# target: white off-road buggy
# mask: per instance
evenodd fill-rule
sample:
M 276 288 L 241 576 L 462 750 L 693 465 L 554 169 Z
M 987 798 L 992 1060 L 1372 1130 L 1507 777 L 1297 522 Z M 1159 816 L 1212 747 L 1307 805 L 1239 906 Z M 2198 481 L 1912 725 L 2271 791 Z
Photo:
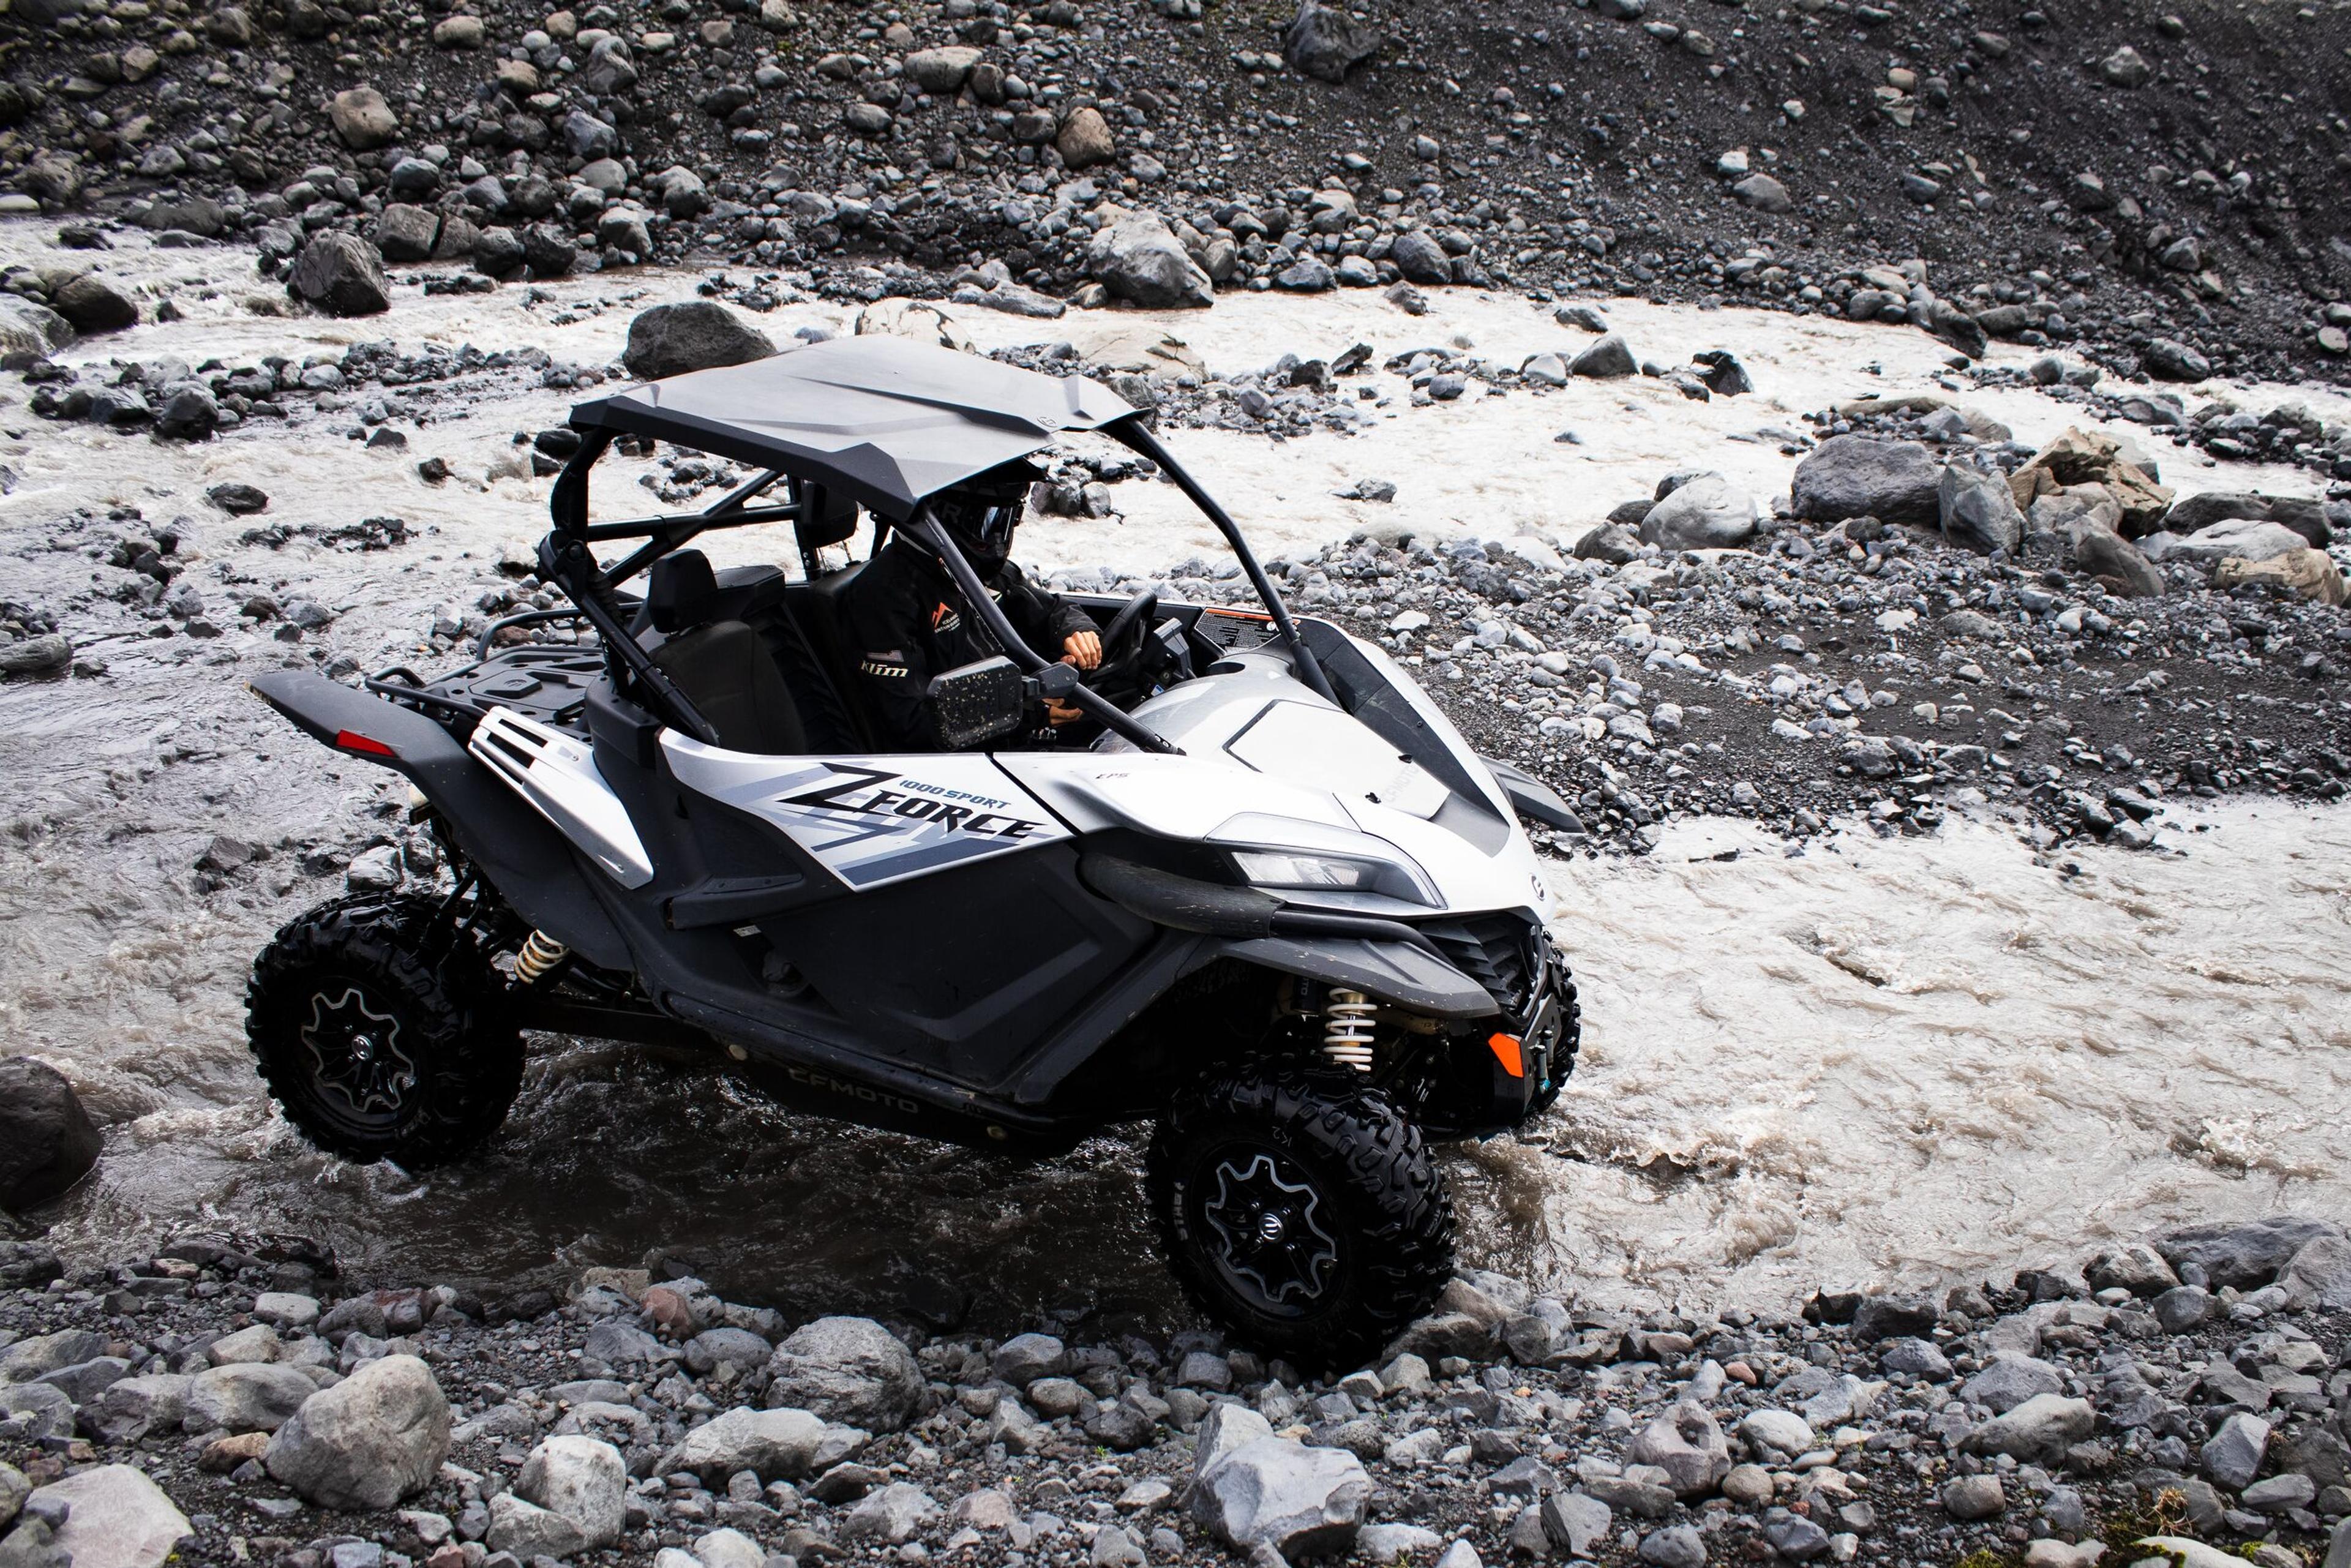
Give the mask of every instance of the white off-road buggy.
M 1363 1354 L 1426 1309 L 1451 1272 L 1454 1218 L 1426 1144 L 1510 1130 L 1550 1105 L 1573 1063 L 1579 1024 L 1573 986 L 1541 923 L 1552 899 L 1518 814 L 1567 821 L 1556 795 L 1510 768 L 1479 758 L 1395 662 L 1329 622 L 1291 617 L 1233 522 L 1108 387 L 891 339 L 854 338 L 620 390 L 573 409 L 580 445 L 555 483 L 538 574 L 570 602 L 505 619 L 482 634 L 477 662 L 434 680 L 392 669 L 350 687 L 306 672 L 258 678 L 256 693 L 319 741 L 407 775 L 455 874 L 437 893 L 344 897 L 289 923 L 254 966 L 249 1034 L 262 1075 L 291 1121 L 325 1151 L 419 1168 L 458 1157 L 496 1131 L 517 1089 L 526 1030 L 690 1045 L 807 1111 L 1012 1153 L 1058 1154 L 1108 1124 L 1153 1119 L 1146 1195 L 1176 1273 L 1201 1309 L 1259 1347 L 1322 1364 Z M 928 507 L 929 497 L 1074 432 L 1102 432 L 1150 459 L 1223 534 L 1257 597 L 1255 609 L 1081 598 L 1106 648 L 1088 676 L 1023 644 Z M 877 754 L 837 620 L 841 595 L 862 570 L 845 545 L 903 529 L 940 556 L 1004 653 L 936 676 L 928 694 L 953 752 Z M 757 471 L 709 510 L 624 522 L 590 521 L 590 473 L 616 439 L 674 443 Z M 706 531 L 759 527 L 789 534 L 790 564 L 716 569 L 689 543 Z M 1096 738 L 1055 749 L 997 749 L 1050 700 L 1085 710 Z

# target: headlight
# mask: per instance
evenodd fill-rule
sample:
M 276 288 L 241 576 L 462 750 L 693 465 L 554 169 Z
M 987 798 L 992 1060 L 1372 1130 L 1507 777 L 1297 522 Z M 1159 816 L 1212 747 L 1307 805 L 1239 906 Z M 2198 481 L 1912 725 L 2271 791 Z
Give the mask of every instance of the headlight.
M 1383 867 L 1373 862 L 1326 856 L 1270 851 L 1243 851 L 1235 853 L 1235 860 L 1245 877 L 1253 883 L 1269 886 L 1375 891 Z

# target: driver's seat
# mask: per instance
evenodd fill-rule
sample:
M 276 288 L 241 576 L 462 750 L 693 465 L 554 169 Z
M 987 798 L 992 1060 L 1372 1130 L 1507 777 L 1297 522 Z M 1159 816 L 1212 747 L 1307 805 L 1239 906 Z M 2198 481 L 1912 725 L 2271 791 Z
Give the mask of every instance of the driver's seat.
M 649 573 L 644 609 L 660 641 L 650 649 L 651 660 L 681 691 L 716 732 L 716 744 L 730 750 L 766 755 L 803 755 L 809 748 L 798 706 L 759 633 L 741 620 L 710 620 L 721 601 L 718 586 L 707 558 L 700 550 L 684 549 L 655 561 Z

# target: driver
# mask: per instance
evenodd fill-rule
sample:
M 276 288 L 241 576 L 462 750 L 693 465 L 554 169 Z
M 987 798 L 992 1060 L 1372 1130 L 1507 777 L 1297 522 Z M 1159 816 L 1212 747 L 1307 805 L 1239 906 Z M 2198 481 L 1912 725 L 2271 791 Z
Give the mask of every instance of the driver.
M 933 675 L 1004 652 L 970 608 L 942 561 L 925 546 L 904 532 L 897 532 L 842 594 L 841 622 L 848 648 L 853 651 L 876 741 L 884 750 L 942 751 L 927 692 Z M 1018 461 L 987 472 L 932 498 L 931 509 L 1025 643 L 1034 649 L 1061 649 L 1061 661 L 1089 672 L 1100 666 L 1102 651 L 1099 631 L 1085 612 L 1029 580 L 1008 556 L 1030 483 L 1039 476 L 1029 464 Z M 1053 730 L 1084 717 L 1079 707 L 1056 702 L 1047 708 L 1048 726 L 1030 739 L 1050 745 Z

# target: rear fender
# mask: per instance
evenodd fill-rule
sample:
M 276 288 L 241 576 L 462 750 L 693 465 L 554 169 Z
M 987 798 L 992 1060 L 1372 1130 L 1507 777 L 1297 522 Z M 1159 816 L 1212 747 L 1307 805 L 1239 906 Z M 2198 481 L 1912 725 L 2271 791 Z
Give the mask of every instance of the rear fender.
M 1499 1009 L 1491 996 L 1475 980 L 1425 949 L 1410 944 L 1353 937 L 1307 937 L 1271 936 L 1225 942 L 1220 950 L 1227 956 L 1290 975 L 1354 989 L 1416 1013 L 1445 1019 L 1474 1019 L 1498 1016 Z
M 411 709 L 306 671 L 281 671 L 255 677 L 250 689 L 304 732 L 339 752 L 401 772 L 424 795 L 461 848 L 519 915 L 604 968 L 633 971 L 633 960 L 583 875 L 572 849 L 553 828 L 467 752 L 439 723 Z

